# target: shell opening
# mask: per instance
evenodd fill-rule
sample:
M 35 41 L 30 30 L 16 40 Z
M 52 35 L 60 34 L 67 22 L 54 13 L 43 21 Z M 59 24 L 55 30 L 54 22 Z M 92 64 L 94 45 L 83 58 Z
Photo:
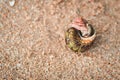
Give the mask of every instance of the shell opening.
M 81 39 L 86 40 L 92 40 L 90 41 L 94 40 L 96 34 L 95 30 L 92 26 L 92 25 L 89 24 L 90 29 L 90 33 L 89 36 L 82 36 L 82 32 L 78 30 L 78 33 Z

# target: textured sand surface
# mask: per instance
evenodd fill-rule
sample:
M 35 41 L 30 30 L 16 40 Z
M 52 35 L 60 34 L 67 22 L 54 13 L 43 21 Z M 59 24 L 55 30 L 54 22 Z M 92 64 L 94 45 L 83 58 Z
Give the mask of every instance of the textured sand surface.
M 0 80 L 120 80 L 120 0 L 16 0 L 14 4 L 10 5 L 9 0 L 0 0 Z M 96 29 L 97 35 L 96 39 L 92 47 L 86 52 L 77 54 L 68 49 L 65 44 L 64 38 L 64 34 L 69 25 L 74 18 L 79 17 L 77 16 L 82 16 L 90 22 L 94 27 Z

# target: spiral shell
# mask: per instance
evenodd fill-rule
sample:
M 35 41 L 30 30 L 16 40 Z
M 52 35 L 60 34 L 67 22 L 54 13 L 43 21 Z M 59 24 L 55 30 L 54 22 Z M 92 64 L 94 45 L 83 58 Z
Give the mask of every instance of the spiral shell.
M 86 24 L 88 29 L 89 27 L 89 35 L 86 37 L 82 35 L 81 31 L 73 27 L 71 27 L 66 31 L 65 36 L 65 41 L 67 46 L 72 50 L 76 52 L 82 52 L 89 48 L 90 44 L 91 45 L 95 38 L 96 34 L 96 32 L 92 25 L 91 25 L 87 23 Z

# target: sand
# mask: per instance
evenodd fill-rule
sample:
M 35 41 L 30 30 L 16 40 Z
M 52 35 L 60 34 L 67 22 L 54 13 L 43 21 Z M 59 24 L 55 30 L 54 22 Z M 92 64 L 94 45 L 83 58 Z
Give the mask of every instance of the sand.
M 0 0 L 0 80 L 120 80 L 120 23 L 120 0 L 15 0 L 15 2 L 10 4 L 10 0 Z M 91 48 L 83 53 L 75 53 L 66 47 L 64 34 L 66 30 L 70 27 L 69 25 L 73 19 L 80 16 L 81 16 L 90 22 L 94 27 L 97 33 L 96 38 Z

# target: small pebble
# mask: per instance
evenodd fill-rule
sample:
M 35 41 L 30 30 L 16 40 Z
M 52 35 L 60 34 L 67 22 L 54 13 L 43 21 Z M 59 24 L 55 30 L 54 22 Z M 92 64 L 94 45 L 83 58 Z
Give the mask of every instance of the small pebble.
M 3 25 L 0 21 L 0 28 L 4 27 L 3 26 Z
M 108 24 L 106 25 L 102 28 L 103 33 L 104 32 L 105 32 L 109 29 L 110 25 L 111 24 Z
M 61 3 L 65 0 L 56 0 L 52 3 L 56 5 Z
M 15 0 L 11 0 L 13 1 L 9 1 L 10 6 L 13 7 L 15 4 Z
M 21 64 L 17 63 L 19 64 L 16 64 L 17 67 L 21 67 Z

